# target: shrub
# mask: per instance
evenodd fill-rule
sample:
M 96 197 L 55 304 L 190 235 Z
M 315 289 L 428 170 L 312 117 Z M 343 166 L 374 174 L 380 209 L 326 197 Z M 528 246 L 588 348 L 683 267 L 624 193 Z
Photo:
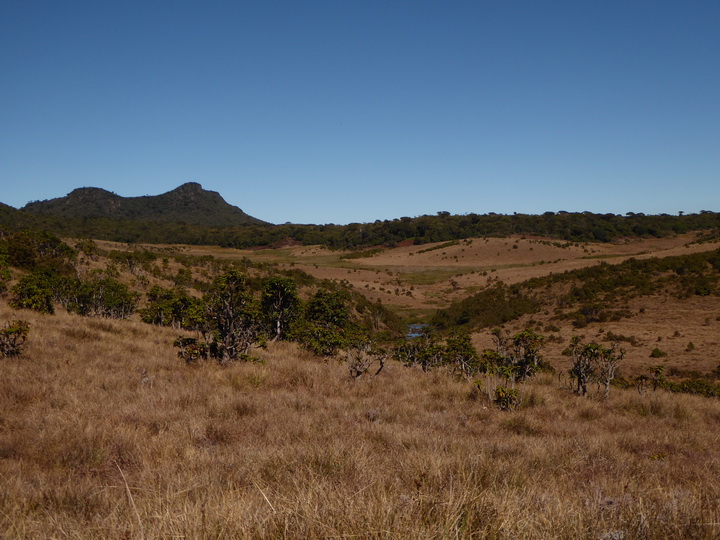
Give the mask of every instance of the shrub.
M 69 312 L 85 316 L 121 319 L 126 318 L 133 314 L 136 308 L 139 294 L 133 292 L 124 284 L 110 277 L 95 275 L 86 280 L 74 278 L 61 279 L 56 281 L 55 292 L 61 303 Z
M 496 349 L 485 349 L 481 355 L 479 367 L 480 371 L 498 373 L 512 381 L 523 381 L 531 377 L 538 371 L 553 370 L 543 359 L 541 351 L 546 338 L 530 330 L 525 330 L 512 336 L 507 335 L 500 329 L 495 329 L 492 334 Z
M 579 337 L 575 336 L 571 342 L 571 354 L 573 358 L 573 365 L 569 373 L 577 382 L 576 394 L 587 396 L 587 384 L 594 379 L 605 386 L 604 398 L 608 398 L 611 383 L 616 376 L 624 355 L 624 350 L 617 347 L 615 342 L 609 349 L 596 343 L 582 344 Z
M 478 372 L 479 368 L 478 359 L 479 356 L 471 341 L 470 335 L 465 333 L 456 333 L 448 337 L 444 352 L 445 360 L 450 365 L 465 376 L 470 376 Z
M 8 285 L 11 279 L 11 274 L 1 254 L 0 255 L 0 294 L 7 292 Z
M 8 262 L 10 266 L 31 271 L 41 268 L 58 270 L 67 268 L 67 262 L 76 257 L 76 252 L 55 235 L 46 231 L 21 231 L 10 235 L 4 239 L 4 250 L 7 254 Z
M 300 301 L 297 291 L 296 283 L 291 278 L 274 277 L 267 280 L 262 291 L 261 304 L 265 321 L 275 341 L 282 338 L 291 324 L 297 317 L 299 313 Z
M 22 320 L 17 320 L 6 324 L 4 328 L 0 332 L 0 354 L 5 357 L 19 355 L 21 352 L 29 332 L 29 323 Z
M 19 309 L 28 309 L 44 313 L 50 314 L 54 313 L 53 298 L 53 280 L 51 276 L 45 273 L 35 273 L 24 276 L 11 290 L 12 295 L 9 303 L 12 308 Z
M 201 358 L 213 357 L 223 364 L 237 360 L 250 360 L 249 352 L 251 348 L 265 347 L 265 338 L 258 309 L 248 286 L 246 276 L 235 269 L 231 269 L 216 278 L 212 286 L 201 302 L 191 302 L 183 314 L 185 325 L 198 331 L 202 335 L 203 343 L 194 338 L 178 338 L 173 345 L 181 349 L 177 355 L 189 364 Z M 151 310 L 143 314 L 151 317 L 158 314 Z M 163 290 L 156 290 L 158 298 L 164 296 Z
M 174 346 L 179 348 L 178 356 L 188 364 L 193 363 L 201 359 L 207 359 L 209 350 L 208 345 L 203 342 L 199 342 L 197 338 L 183 337 L 179 337 L 173 344 Z
M 320 289 L 307 303 L 302 318 L 297 320 L 291 332 L 292 338 L 298 341 L 306 348 L 315 354 L 321 356 L 333 356 L 340 350 L 353 344 L 360 337 L 357 327 L 350 321 L 350 314 L 347 306 L 348 296 L 346 291 L 331 291 Z
M 651 352 L 649 356 L 652 358 L 657 358 L 666 357 L 667 353 L 656 347 Z
M 259 313 L 248 286 L 246 276 L 234 269 L 219 276 L 208 293 L 204 298 L 206 309 L 206 327 L 203 333 L 212 335 L 212 341 L 210 345 L 210 354 L 224 364 L 229 361 L 249 358 L 248 354 L 250 349 L 265 346 L 265 339 Z
M 155 285 L 148 293 L 148 303 L 146 307 L 139 310 L 143 322 L 163 326 L 171 326 L 175 328 L 193 329 L 197 326 L 195 314 L 202 309 L 201 301 L 190 296 L 185 290 L 180 288 L 172 289 L 164 289 Z
M 501 410 L 511 410 L 517 407 L 520 401 L 519 398 L 518 391 L 514 389 L 509 389 L 499 385 L 495 390 L 494 402 Z

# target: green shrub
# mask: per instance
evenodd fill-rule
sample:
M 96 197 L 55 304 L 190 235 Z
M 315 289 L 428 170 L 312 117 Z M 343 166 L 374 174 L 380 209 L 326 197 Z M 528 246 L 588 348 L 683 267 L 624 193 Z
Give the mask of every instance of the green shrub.
M 53 286 L 54 288 L 53 277 L 44 272 L 39 272 L 26 275 L 11 289 L 10 306 L 16 309 L 28 309 L 42 313 L 53 314 L 54 310 L 53 299 L 54 295 Z
M 69 312 L 85 316 L 89 316 L 120 319 L 128 317 L 133 314 L 136 308 L 139 295 L 131 290 L 124 284 L 111 277 L 95 274 L 88 279 L 68 278 L 56 278 L 54 288 L 55 296 L 65 308 Z
M 520 401 L 519 398 L 518 391 L 514 389 L 509 389 L 499 385 L 495 390 L 494 403 L 502 410 L 511 410 L 517 407 Z
M 651 352 L 649 356 L 652 358 L 657 358 L 666 357 L 667 353 L 656 347 Z
M 11 275 L 10 271 L 8 267 L 7 258 L 1 251 L 0 254 L 0 295 L 6 292 L 8 288 L 9 283 L 11 279 Z
M 354 343 L 359 337 L 359 331 L 350 319 L 350 314 L 347 305 L 349 296 L 345 290 L 335 291 L 321 289 L 308 301 L 301 318 L 297 319 L 290 333 L 292 338 L 318 356 L 333 356 L 340 350 Z
M 207 344 L 199 341 L 195 338 L 185 337 L 179 337 L 173 344 L 174 346 L 179 348 L 178 356 L 188 364 L 193 363 L 201 359 L 208 359 L 209 349 Z
M 4 328 L 0 330 L 0 354 L 5 357 L 19 355 L 21 352 L 29 332 L 29 323 L 22 320 L 16 320 L 6 324 Z
M 155 285 L 147 294 L 148 302 L 146 307 L 139 310 L 142 321 L 146 323 L 162 326 L 171 326 L 175 328 L 195 329 L 196 321 L 195 314 L 204 307 L 199 300 L 190 296 L 185 290 L 180 288 L 170 289 L 165 289 Z

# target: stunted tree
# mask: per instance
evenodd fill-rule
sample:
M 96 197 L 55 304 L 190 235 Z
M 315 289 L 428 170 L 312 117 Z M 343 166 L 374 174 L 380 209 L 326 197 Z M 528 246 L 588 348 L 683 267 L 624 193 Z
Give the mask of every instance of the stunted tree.
M 441 343 L 437 335 L 428 329 L 424 329 L 419 336 L 409 339 L 403 340 L 393 351 L 393 356 L 407 367 L 415 365 L 419 365 L 423 371 L 428 371 L 433 368 L 446 364 L 445 352 L 445 348 Z
M 368 374 L 373 367 L 374 372 L 371 377 L 378 376 L 383 369 L 388 355 L 386 351 L 375 346 L 369 342 L 363 342 L 350 347 L 346 352 L 349 374 L 353 379 L 357 379 L 364 375 Z
M 29 309 L 43 313 L 54 314 L 53 296 L 54 298 L 54 276 L 46 272 L 35 272 L 22 277 L 11 290 L 10 306 L 16 309 Z
M 261 304 L 263 315 L 271 329 L 273 336 L 272 341 L 276 341 L 283 338 L 293 320 L 298 316 L 300 307 L 300 300 L 297 291 L 297 287 L 294 281 L 290 278 L 278 277 L 272 277 L 266 281 L 262 293 Z
M 569 374 L 576 379 L 577 384 L 576 393 L 584 397 L 588 394 L 587 385 L 593 374 L 593 364 L 592 360 L 594 352 L 593 348 L 588 345 L 581 345 L 579 336 L 574 336 L 571 341 L 571 352 L 573 360 L 573 364 Z
M 74 277 L 59 278 L 55 280 L 54 289 L 55 296 L 63 307 L 69 312 L 85 316 L 112 318 L 126 318 L 133 314 L 136 308 L 139 295 L 130 290 L 128 286 L 109 276 L 104 276 L 101 271 L 85 279 Z
M 596 359 L 598 375 L 599 381 L 605 386 L 604 395 L 605 400 L 609 397 L 610 387 L 612 381 L 616 376 L 621 362 L 624 356 L 624 350 L 618 347 L 614 342 L 610 348 L 602 348 Z
M 302 320 L 295 325 L 293 337 L 315 354 L 322 356 L 334 356 L 340 349 L 351 345 L 357 329 L 351 322 L 348 306 L 348 294 L 343 291 L 332 291 L 320 289 L 310 299 L 305 307 Z
M 624 356 L 624 351 L 615 344 L 608 348 L 596 343 L 580 344 L 580 337 L 574 336 L 571 342 L 571 348 L 573 363 L 570 373 L 577 381 L 577 387 L 576 392 L 584 397 L 588 394 L 587 385 L 591 380 L 596 380 L 605 386 L 604 399 L 608 398 L 612 380 L 616 377 L 619 366 Z
M 493 340 L 495 344 L 495 349 L 486 349 L 481 356 L 481 368 L 486 371 L 496 371 L 512 381 L 523 381 L 533 376 L 543 364 L 543 358 L 541 354 L 541 350 L 545 340 L 544 336 L 537 334 L 531 330 L 525 330 L 514 335 L 509 336 L 500 329 L 495 329 L 493 333 Z
M 232 269 L 219 276 L 214 282 L 210 290 L 204 297 L 206 309 L 205 323 L 207 327 L 206 331 L 212 338 L 210 345 L 210 354 L 224 364 L 230 361 L 247 358 L 250 349 L 254 347 L 260 347 L 264 345 L 264 336 L 259 312 L 248 287 L 246 277 L 237 270 Z
M 454 333 L 447 338 L 444 353 L 445 361 L 461 374 L 468 377 L 474 374 L 478 371 L 478 362 L 479 356 L 477 351 L 473 345 L 469 334 L 465 333 Z
M 165 289 L 158 286 L 153 286 L 147 295 L 147 306 L 139 310 L 143 322 L 164 326 L 171 326 L 175 328 L 194 329 L 196 325 L 193 317 L 193 312 L 201 302 L 197 299 L 190 296 L 187 291 L 181 288 Z
M 542 356 L 540 352 L 546 338 L 530 330 L 525 330 L 512 336 L 512 357 L 515 363 L 518 367 L 519 380 L 524 380 L 532 376 L 536 373 L 542 362 Z

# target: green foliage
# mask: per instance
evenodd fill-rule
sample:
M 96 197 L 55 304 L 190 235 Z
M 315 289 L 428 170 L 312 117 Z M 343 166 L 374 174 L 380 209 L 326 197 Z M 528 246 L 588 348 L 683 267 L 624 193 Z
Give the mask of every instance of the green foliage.
M 360 338 L 357 326 L 351 322 L 348 306 L 349 294 L 344 290 L 332 291 L 320 289 L 310 299 L 304 309 L 303 317 L 296 322 L 292 331 L 292 337 L 315 354 L 322 356 L 333 356 L 341 349 L 354 344 Z
M 23 348 L 29 332 L 29 322 L 21 320 L 15 320 L 6 324 L 0 331 L 0 355 L 5 357 L 14 356 L 21 354 Z
M 4 253 L 9 266 L 31 271 L 38 269 L 51 269 L 55 271 L 68 270 L 67 262 L 73 260 L 76 256 L 76 252 L 55 235 L 46 231 L 34 231 L 24 230 L 7 236 L 0 240 L 1 247 L 0 252 Z
M 666 381 L 665 374 L 665 364 L 660 364 L 655 366 L 650 366 L 649 370 L 653 384 L 653 391 L 656 391 L 658 387 L 662 387 Z
M 44 201 L 36 201 L 28 204 L 20 213 L 55 218 L 67 221 L 75 220 L 88 226 L 97 225 L 97 221 L 109 221 L 114 224 L 118 222 L 136 220 L 148 221 L 159 226 L 164 223 L 181 223 L 189 225 L 212 227 L 231 226 L 263 222 L 246 214 L 239 209 L 226 203 L 218 193 L 204 190 L 200 184 L 190 182 L 183 185 L 167 193 L 155 196 L 131 197 L 122 197 L 100 188 L 78 188 L 65 197 Z
M 263 347 L 265 344 L 265 337 L 262 331 L 262 323 L 259 310 L 248 287 L 246 276 L 235 269 L 231 269 L 217 277 L 204 299 L 206 311 L 204 332 L 212 337 L 210 345 L 210 355 L 219 360 L 222 364 L 235 360 L 248 360 L 250 348 Z
M 473 345 L 469 333 L 452 333 L 447 339 L 444 352 L 445 362 L 453 367 L 465 376 L 470 377 L 479 371 L 479 356 L 477 350 Z
M 334 326 L 340 328 L 346 327 L 350 321 L 350 317 L 347 304 L 350 296 L 344 291 L 331 291 L 320 288 L 316 293 L 308 302 L 305 309 L 305 319 L 326 326 Z
M 5 257 L 4 259 L 1 253 L 0 256 L 0 295 L 4 294 L 7 291 L 9 283 L 11 279 L 11 274 L 6 261 L 7 261 Z
M 393 349 L 393 357 L 408 367 L 415 365 L 419 365 L 423 371 L 428 371 L 433 368 L 446 364 L 445 348 L 440 342 L 438 335 L 427 329 L 417 337 L 403 340 Z
M 133 314 L 137 306 L 139 295 L 131 290 L 124 284 L 111 277 L 100 274 L 92 274 L 88 279 L 71 278 L 55 278 L 55 295 L 68 312 L 75 313 L 80 315 L 115 319 L 126 318 Z
M 603 304 L 594 303 L 596 304 L 589 304 L 581 305 L 579 309 L 568 316 L 573 319 L 573 325 L 577 328 L 584 328 L 590 323 L 614 321 L 618 321 L 625 317 L 629 317 L 633 315 L 629 310 L 615 309 L 609 309 Z
M 618 306 L 619 302 L 639 296 L 654 294 L 664 289 L 682 298 L 694 295 L 720 295 L 720 250 L 710 252 L 662 258 L 654 258 L 639 260 L 631 259 L 615 265 L 604 263 L 585 268 L 528 280 L 509 287 L 501 283 L 493 285 L 467 298 L 455 302 L 445 309 L 437 311 L 431 322 L 439 329 L 461 326 L 478 327 L 499 326 L 551 304 L 563 309 L 577 308 L 573 311 L 558 317 L 570 318 L 578 329 L 595 322 L 615 321 L 634 315 L 629 310 Z M 555 296 L 546 294 L 546 289 L 559 285 L 568 290 Z
M 147 250 L 112 250 L 107 253 L 108 258 L 114 263 L 121 267 L 125 267 L 131 273 L 135 274 L 141 268 L 147 271 L 151 269 L 152 263 L 156 261 L 158 257 L 157 253 Z
M 89 239 L 83 239 L 76 242 L 75 248 L 78 252 L 83 253 L 92 260 L 97 260 L 98 257 L 102 252 L 97 246 L 93 240 L 88 238 Z
M 442 366 L 448 367 L 455 372 L 469 378 L 480 371 L 479 356 L 467 333 L 456 332 L 450 335 L 443 344 L 437 334 L 426 328 L 419 336 L 413 338 L 401 340 L 394 348 L 391 353 L 393 358 L 401 362 L 406 366 L 418 365 L 425 371 Z
M 656 347 L 651 352 L 649 356 L 652 358 L 657 358 L 666 357 L 667 353 Z
M 587 396 L 587 386 L 590 381 L 595 380 L 605 385 L 605 399 L 609 394 L 610 384 L 617 374 L 618 369 L 625 352 L 614 344 L 608 348 L 594 342 L 586 344 L 582 344 L 579 337 L 575 336 L 571 341 L 571 346 L 573 361 L 573 365 L 570 371 L 571 376 L 577 380 L 576 392 L 583 396 Z
M 621 334 L 617 334 L 611 331 L 610 331 L 605 334 L 605 341 L 616 342 L 626 342 L 633 346 L 639 346 L 640 342 L 638 338 L 634 336 L 626 336 Z
M 53 299 L 54 295 L 54 277 L 46 272 L 35 272 L 22 277 L 18 282 L 11 290 L 10 306 L 16 309 L 28 309 L 42 313 L 50 314 L 54 313 Z
M 185 289 L 180 288 L 170 289 L 165 289 L 158 286 L 153 286 L 147 295 L 147 306 L 139 310 L 142 322 L 163 326 L 171 326 L 175 328 L 194 329 L 198 327 L 198 316 L 203 308 L 201 301 L 190 296 Z
M 498 326 L 516 319 L 525 314 L 535 312 L 539 306 L 538 302 L 523 292 L 519 286 L 508 287 L 500 282 L 494 286 L 453 304 L 447 308 L 436 312 L 432 319 L 432 324 L 441 329 L 462 326 L 482 327 Z
M 428 248 L 417 251 L 417 254 L 421 254 L 437 250 L 445 249 L 459 244 L 460 243 L 456 240 L 453 241 L 445 242 L 441 244 Z
M 196 338 L 186 337 L 179 337 L 172 343 L 175 347 L 179 348 L 178 357 L 184 360 L 187 364 L 191 364 L 203 359 L 207 359 L 209 355 L 209 347 L 207 343 L 200 341 Z
M 0 214 L 0 224 L 9 227 L 44 227 L 68 237 L 89 237 L 125 242 L 209 244 L 231 247 L 271 246 L 290 240 L 308 245 L 321 244 L 334 249 L 358 250 L 364 247 L 391 246 L 410 239 L 416 244 L 457 241 L 463 238 L 525 234 L 549 237 L 575 242 L 595 241 L 608 242 L 623 237 L 662 237 L 693 231 L 720 228 L 720 214 L 706 211 L 679 216 L 632 214 L 625 215 L 557 212 L 547 212 L 542 215 L 524 215 L 480 214 L 452 215 L 448 212 L 360 224 L 338 225 L 271 225 L 263 223 L 224 202 L 218 194 L 202 190 L 198 184 L 187 184 L 169 193 L 153 197 L 124 198 L 97 188 L 82 188 L 61 199 L 30 204 L 22 210 Z
M 347 350 L 347 361 L 349 374 L 354 380 L 369 373 L 372 367 L 374 372 L 372 377 L 378 376 L 383 369 L 388 355 L 384 349 L 377 347 L 374 343 L 365 341 L 350 346 Z
M 386 250 L 383 248 L 373 248 L 360 251 L 357 251 L 346 254 L 338 258 L 341 260 L 347 260 L 365 258 L 369 258 Z
M 264 318 L 273 336 L 273 340 L 282 339 L 290 326 L 299 315 L 300 311 L 300 300 L 295 282 L 289 278 L 276 276 L 267 279 L 264 285 L 261 298 L 261 305 Z
M 550 369 L 543 359 L 541 351 L 545 341 L 545 337 L 527 329 L 510 337 L 500 329 L 494 329 L 493 334 L 495 349 L 485 349 L 481 355 L 479 365 L 479 371 L 500 374 L 512 382 L 525 380 L 531 377 L 539 370 Z
M 495 388 L 494 402 L 501 410 L 511 410 L 517 407 L 520 402 L 518 391 L 515 389 L 511 389 L 501 386 Z

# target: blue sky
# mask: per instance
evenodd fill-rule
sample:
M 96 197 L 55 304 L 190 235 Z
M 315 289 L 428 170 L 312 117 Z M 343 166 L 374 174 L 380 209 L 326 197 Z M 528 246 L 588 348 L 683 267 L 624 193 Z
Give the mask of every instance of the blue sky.
M 276 223 L 350 223 L 445 212 L 459 213 L 572 211 L 670 213 L 720 209 L 720 1 L 402 1 L 382 0 L 272 1 L 69 1 L 3 0 L 0 4 L 0 201 L 18 208 L 33 200 L 59 197 L 78 187 L 100 187 L 124 196 L 158 195 L 189 181 L 196 181 L 257 218 Z

